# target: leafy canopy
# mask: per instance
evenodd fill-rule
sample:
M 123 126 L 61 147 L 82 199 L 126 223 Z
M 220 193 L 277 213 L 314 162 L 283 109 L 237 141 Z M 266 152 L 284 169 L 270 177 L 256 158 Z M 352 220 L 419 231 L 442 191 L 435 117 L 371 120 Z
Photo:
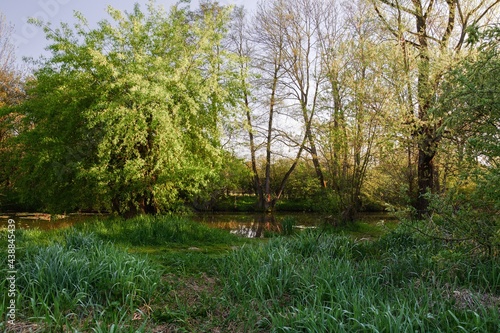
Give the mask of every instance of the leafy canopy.
M 137 4 L 131 13 L 108 8 L 111 19 L 100 22 L 97 28 L 89 29 L 84 18 L 77 13 L 80 22 L 73 27 L 64 25 L 54 30 L 48 25 L 43 25 L 50 44 L 51 56 L 41 60 L 41 65 L 28 92 L 29 100 L 16 110 L 25 116 L 25 131 L 16 139 L 20 149 L 18 187 L 25 202 L 38 201 L 41 207 L 54 211 L 81 208 L 104 208 L 121 214 L 170 210 L 187 198 L 200 193 L 219 173 L 222 161 L 219 141 L 221 124 L 232 105 L 234 76 L 230 67 L 230 59 L 219 46 L 223 38 L 230 9 L 221 7 L 207 7 L 196 14 L 179 6 L 172 7 L 168 13 L 150 1 L 145 12 Z

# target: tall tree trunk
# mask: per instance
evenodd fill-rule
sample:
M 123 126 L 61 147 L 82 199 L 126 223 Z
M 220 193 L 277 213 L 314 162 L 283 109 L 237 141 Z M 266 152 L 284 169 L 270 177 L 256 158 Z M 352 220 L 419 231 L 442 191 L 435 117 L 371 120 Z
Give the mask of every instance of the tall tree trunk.
M 264 195 L 261 181 L 259 175 L 257 166 L 256 155 L 256 148 L 253 130 L 251 111 L 249 103 L 249 99 L 247 90 L 245 88 L 244 95 L 244 101 L 246 110 L 246 114 L 250 146 L 251 162 L 252 177 L 254 190 L 256 195 L 257 195 L 259 204 L 264 201 Z
M 249 82 L 247 81 L 250 65 L 251 52 L 246 43 L 246 37 L 245 33 L 246 29 L 245 13 L 242 7 L 235 9 L 235 28 L 232 39 L 236 48 L 235 51 L 239 58 L 239 66 L 244 105 L 246 118 L 250 148 L 252 183 L 255 195 L 257 196 L 259 206 L 264 200 L 264 195 L 262 183 L 258 170 L 256 154 L 258 148 L 255 142 L 255 136 L 250 101 L 251 95 Z
M 427 135 L 421 141 L 419 145 L 418 156 L 418 196 L 416 204 L 417 213 L 419 217 L 423 217 L 427 213 L 429 206 L 429 201 L 426 194 L 434 189 L 434 168 L 433 161 L 436 151 L 431 136 Z
M 279 74 L 281 67 L 281 63 L 276 63 L 274 69 L 270 100 L 269 111 L 268 124 L 266 142 L 266 158 L 265 171 L 264 190 L 264 194 L 261 202 L 260 203 L 260 207 L 263 211 L 268 212 L 272 211 L 276 202 L 271 191 L 271 158 L 272 152 L 271 150 L 272 146 L 273 124 L 276 100 L 276 94 L 278 86 L 278 80 Z M 281 55 L 280 53 L 279 59 L 281 59 Z
M 418 118 L 423 121 L 417 134 L 418 146 L 418 186 L 417 211 L 420 218 L 428 211 L 429 201 L 426 197 L 426 193 L 432 190 L 434 182 L 433 176 L 434 172 L 433 159 L 435 155 L 435 149 L 433 146 L 433 141 L 435 136 L 434 129 L 427 123 L 433 94 L 430 82 L 430 64 L 429 49 L 427 31 L 427 18 L 423 11 L 424 10 L 420 1 L 414 0 L 416 12 L 416 30 L 418 34 L 418 48 L 419 52 L 418 57 L 418 71 L 417 92 L 419 109 L 418 112 Z
M 408 1 L 403 4 L 399 1 L 372 0 L 377 14 L 390 33 L 400 42 L 405 54 L 405 71 L 409 74 L 409 60 L 407 45 L 417 51 L 417 68 L 416 72 L 417 86 L 416 92 L 418 109 L 418 113 L 412 123 L 415 127 L 414 139 L 418 146 L 418 158 L 417 173 L 418 195 L 415 206 L 420 216 L 425 215 L 429 207 L 429 202 L 424 195 L 428 192 L 433 190 L 435 186 L 433 158 L 436 154 L 437 146 L 440 139 L 440 134 L 442 123 L 432 124 L 434 120 L 430 118 L 433 100 L 442 77 L 439 72 L 432 72 L 431 68 L 434 63 L 442 60 L 438 60 L 440 56 L 446 54 L 457 55 L 463 45 L 468 28 L 486 20 L 487 13 L 499 4 L 499 0 L 491 1 L 482 0 L 469 5 L 470 1 L 454 0 L 429 1 L 415 0 Z M 410 96 L 410 110 L 413 118 L 414 105 L 411 101 L 411 85 L 407 85 Z M 405 22 L 414 22 L 414 27 L 405 27 Z M 381 11 L 381 7 L 389 7 L 388 11 Z M 451 41 L 456 41 L 454 46 L 450 45 Z M 459 38 L 453 39 L 454 34 Z M 392 17 L 395 21 L 387 18 Z M 468 6 L 463 6 L 464 2 Z M 408 82 L 412 82 L 411 78 Z

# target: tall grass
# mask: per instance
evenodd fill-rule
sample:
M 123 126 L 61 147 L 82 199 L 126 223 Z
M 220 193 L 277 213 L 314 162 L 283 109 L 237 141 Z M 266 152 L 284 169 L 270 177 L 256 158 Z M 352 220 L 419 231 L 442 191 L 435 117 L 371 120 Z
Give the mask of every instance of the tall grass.
M 132 255 L 110 243 L 102 241 L 92 234 L 84 234 L 72 229 L 64 232 L 63 239 L 46 246 L 30 245 L 20 241 L 23 251 L 22 260 L 18 261 L 16 286 L 18 290 L 17 308 L 20 320 L 41 322 L 45 325 L 46 331 L 72 331 L 70 327 L 86 328 L 110 324 L 121 326 L 120 331 L 127 331 L 125 326 L 130 326 L 135 312 L 150 301 L 160 280 L 161 270 L 146 258 Z M 7 301 L 4 293 L 3 304 Z
M 368 243 L 357 243 L 350 238 L 340 235 L 335 236 L 309 231 L 292 238 L 276 238 L 258 247 L 246 247 L 231 254 L 221 265 L 221 276 L 225 277 L 225 293 L 230 303 L 235 305 L 233 315 L 249 322 L 247 330 L 264 330 L 274 332 L 495 332 L 500 330 L 498 305 L 484 302 L 484 289 L 473 281 L 467 284 L 439 269 L 439 259 L 435 256 L 444 249 L 436 243 L 428 242 L 405 232 L 396 232 L 378 242 Z M 490 285 L 498 279 L 491 276 L 491 268 L 475 274 L 491 281 L 485 284 Z M 467 294 L 467 301 L 459 296 Z M 499 261 L 495 265 L 498 271 Z
M 113 219 L 88 223 L 66 231 L 46 232 L 18 230 L 16 239 L 18 248 L 18 320 L 23 323 L 40 322 L 46 332 L 150 332 L 155 327 L 176 326 L 171 331 L 326 332 L 500 332 L 500 262 L 498 258 L 480 257 L 463 253 L 441 241 L 432 241 L 419 237 L 410 229 L 400 228 L 375 241 L 355 241 L 353 237 L 333 233 L 327 228 L 293 233 L 292 237 L 276 237 L 269 240 L 251 242 L 185 219 L 171 216 L 139 217 L 129 220 Z M 169 273 L 160 278 L 163 270 L 145 257 L 131 254 L 122 248 L 131 244 L 134 251 L 156 249 L 154 261 L 162 263 Z M 5 293 L 0 303 L 0 315 L 5 319 L 6 299 Z M 5 271 L 6 261 L 1 257 L 0 275 Z M 246 244 L 241 249 L 228 250 L 234 244 Z M 2 279 L 0 288 L 5 291 L 6 281 Z M 122 243 L 116 247 L 111 242 Z M 0 324 L 1 332 L 6 328 Z
M 152 216 L 142 215 L 127 220 L 116 217 L 82 224 L 77 226 L 78 229 L 87 232 L 93 232 L 101 238 L 115 242 L 118 242 L 135 246 L 152 245 L 163 245 L 172 243 L 193 245 L 223 243 L 232 243 L 240 241 L 238 237 L 229 233 L 224 230 L 214 229 L 207 226 L 184 217 L 172 215 L 158 216 Z
M 160 276 L 166 267 L 170 274 L 181 274 L 180 279 L 201 272 L 215 274 L 215 262 L 233 246 L 246 241 L 223 230 L 216 230 L 183 217 L 167 216 L 140 216 L 129 220 L 118 218 L 90 221 L 68 230 L 16 230 L 16 238 L 18 271 L 17 276 L 17 295 L 18 321 L 25 323 L 39 323 L 44 331 L 68 331 L 123 332 L 148 331 L 153 323 L 147 323 L 147 318 L 151 318 L 152 309 L 165 302 L 159 291 L 169 293 L 170 287 Z M 0 316 L 5 319 L 8 297 L 3 291 L 0 300 Z M 133 248 L 133 252 L 151 252 L 155 253 L 154 263 L 144 256 L 128 253 L 124 246 Z M 5 233 L 0 230 L 0 246 L 7 248 Z M 0 275 L 6 271 L 6 258 L 1 256 Z M 6 279 L 1 279 L 0 288 L 6 290 Z M 0 331 L 5 331 L 5 323 L 0 323 Z M 160 270 L 158 261 L 164 266 Z
M 297 223 L 296 219 L 293 217 L 285 217 L 280 223 L 281 227 L 281 231 L 282 235 L 288 236 L 293 234 L 294 232 L 294 227 Z

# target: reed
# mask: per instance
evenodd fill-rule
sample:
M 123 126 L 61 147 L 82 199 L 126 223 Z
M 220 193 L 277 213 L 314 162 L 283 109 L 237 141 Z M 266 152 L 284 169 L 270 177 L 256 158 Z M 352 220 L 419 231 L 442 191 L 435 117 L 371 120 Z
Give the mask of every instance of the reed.
M 282 235 L 289 236 L 293 234 L 294 232 L 294 228 L 297 223 L 297 220 L 293 217 L 284 217 L 280 223 L 281 225 L 281 231 Z
M 162 215 L 156 216 L 142 215 L 130 219 L 126 219 L 115 217 L 90 222 L 78 225 L 77 228 L 82 231 L 87 233 L 91 232 L 103 239 L 119 243 L 135 246 L 144 246 L 174 244 L 186 244 L 191 246 L 205 244 L 233 243 L 239 241 L 238 237 L 223 230 L 211 228 L 204 224 L 193 221 L 186 217 L 171 215 Z

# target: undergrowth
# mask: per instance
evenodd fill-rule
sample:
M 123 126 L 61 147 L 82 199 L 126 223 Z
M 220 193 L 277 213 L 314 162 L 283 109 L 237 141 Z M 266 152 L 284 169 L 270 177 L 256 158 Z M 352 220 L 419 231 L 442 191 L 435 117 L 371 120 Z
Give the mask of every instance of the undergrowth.
M 121 332 L 135 332 L 141 325 L 145 325 L 145 317 L 141 312 L 150 301 L 160 280 L 161 268 L 143 256 L 132 255 L 108 242 L 98 239 L 94 234 L 85 234 L 72 229 L 65 231 L 61 238 L 47 245 L 33 244 L 26 243 L 28 231 L 19 231 L 16 285 L 17 289 L 16 296 L 16 323 L 37 323 L 44 332 L 72 331 L 77 328 L 83 330 L 91 328 L 97 331 L 108 331 L 108 323 L 112 323 Z M 8 299 L 5 291 L 0 306 L 0 314 L 4 319 Z M 2 280 L 2 289 L 6 290 L 6 282 Z
M 228 256 L 221 267 L 227 301 L 234 306 L 233 315 L 248 323 L 246 329 L 250 331 L 293 332 L 493 332 L 500 331 L 499 306 L 500 279 L 497 274 L 500 266 L 498 260 L 473 261 L 465 256 L 459 258 L 442 256 L 449 251 L 442 243 L 429 241 L 404 230 L 399 230 L 388 234 L 379 241 L 367 242 L 356 242 L 350 237 L 309 231 L 292 238 L 275 238 L 259 246 L 246 247 Z
M 282 222 L 282 235 L 266 240 L 244 240 L 221 230 L 216 230 L 181 217 L 161 216 L 157 217 L 138 217 L 130 220 L 114 219 L 90 222 L 71 229 L 54 231 L 16 230 L 17 262 L 17 324 L 34 332 L 334 332 L 500 332 L 500 261 L 498 257 L 488 257 L 463 251 L 460 246 L 423 237 L 403 225 L 379 238 L 354 236 L 346 229 L 344 234 L 330 228 L 301 231 L 294 229 L 292 220 Z M 7 299 L 4 292 L 0 305 L 0 315 L 5 318 Z M 6 259 L 2 256 L 1 274 L 5 273 Z M 1 280 L 0 287 L 6 291 L 6 280 Z M 7 248 L 2 233 L 1 246 Z

